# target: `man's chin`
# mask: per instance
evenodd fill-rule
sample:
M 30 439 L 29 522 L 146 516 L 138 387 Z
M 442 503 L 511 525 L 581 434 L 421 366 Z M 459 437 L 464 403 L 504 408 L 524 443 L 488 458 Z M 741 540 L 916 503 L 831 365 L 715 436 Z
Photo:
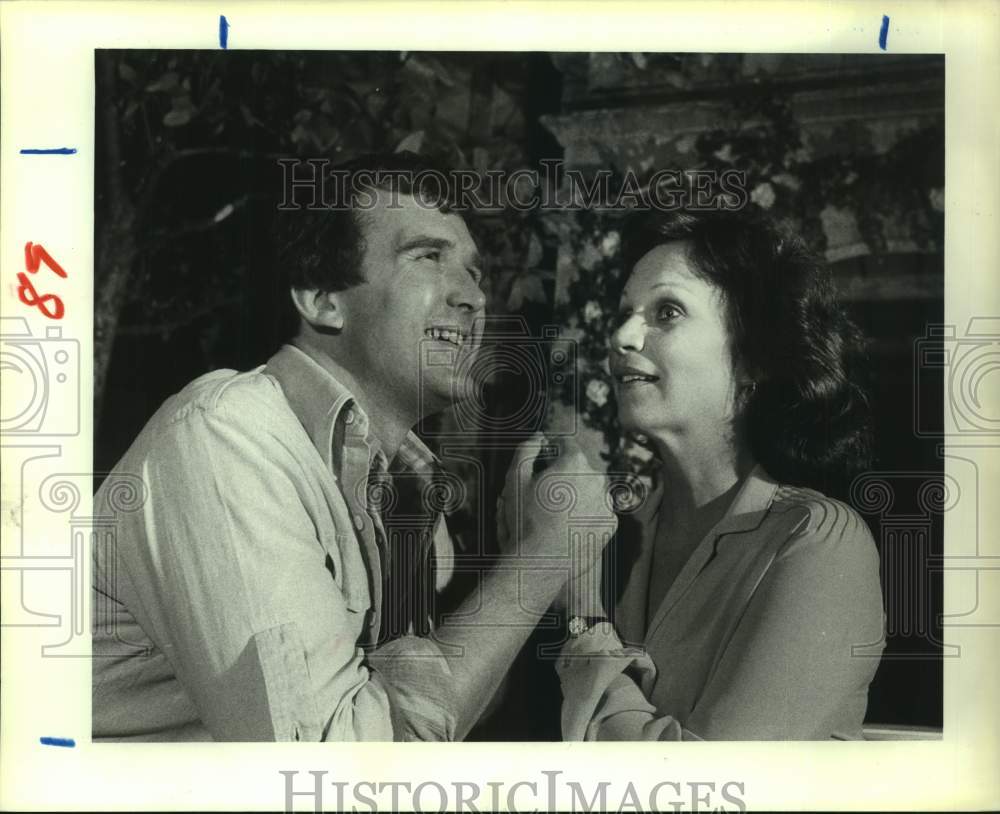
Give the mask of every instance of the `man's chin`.
M 461 403 L 475 397 L 474 391 L 463 382 L 448 376 L 443 376 L 432 381 L 425 380 L 422 387 L 421 411 L 424 415 L 428 415 L 444 411 Z

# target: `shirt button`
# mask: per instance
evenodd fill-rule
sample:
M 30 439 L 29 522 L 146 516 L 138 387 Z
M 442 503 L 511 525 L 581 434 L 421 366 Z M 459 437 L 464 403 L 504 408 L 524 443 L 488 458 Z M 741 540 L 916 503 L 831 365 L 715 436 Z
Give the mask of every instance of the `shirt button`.
M 356 514 L 353 519 L 355 527 L 358 531 L 362 531 L 364 527 L 364 523 L 363 519 L 360 515 Z
M 353 410 L 349 409 L 346 413 L 345 418 L 345 422 L 352 425 L 355 419 L 355 415 Z

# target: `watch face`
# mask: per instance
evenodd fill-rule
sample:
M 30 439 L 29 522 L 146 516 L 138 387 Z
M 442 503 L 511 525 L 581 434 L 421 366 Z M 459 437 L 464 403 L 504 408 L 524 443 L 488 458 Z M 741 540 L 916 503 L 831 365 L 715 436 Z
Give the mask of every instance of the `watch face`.
M 573 636 L 579 636 L 587 630 L 589 626 L 586 619 L 578 616 L 574 616 L 569 620 L 568 627 L 568 632 Z

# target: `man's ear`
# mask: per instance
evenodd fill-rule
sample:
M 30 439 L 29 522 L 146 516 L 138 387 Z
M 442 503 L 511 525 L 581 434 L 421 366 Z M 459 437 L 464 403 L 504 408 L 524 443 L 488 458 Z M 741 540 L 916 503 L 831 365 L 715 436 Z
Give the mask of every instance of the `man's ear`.
M 294 305 L 303 320 L 319 331 L 339 332 L 343 329 L 344 317 L 339 296 L 336 292 L 325 292 L 318 289 L 298 289 L 293 288 L 290 293 Z

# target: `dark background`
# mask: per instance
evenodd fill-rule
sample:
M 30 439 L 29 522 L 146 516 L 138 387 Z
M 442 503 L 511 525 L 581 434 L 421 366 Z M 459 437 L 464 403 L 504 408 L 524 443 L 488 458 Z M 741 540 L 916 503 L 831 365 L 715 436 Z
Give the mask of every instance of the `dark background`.
M 916 423 L 941 426 L 943 371 L 915 368 L 915 343 L 943 318 L 943 58 L 932 56 L 321 52 L 97 51 L 97 96 L 95 360 L 95 469 L 109 470 L 162 401 L 199 374 L 220 367 L 246 369 L 265 362 L 289 332 L 287 295 L 279 285 L 272 234 L 281 184 L 276 158 L 291 156 L 346 159 L 361 152 L 409 147 L 460 168 L 514 170 L 553 157 L 586 174 L 601 168 L 648 173 L 657 168 L 736 168 L 746 172 L 754 204 L 793 221 L 816 248 L 826 253 L 845 304 L 871 340 L 877 457 L 868 480 L 830 490 L 863 513 L 883 554 L 889 645 L 870 693 L 870 722 L 940 726 L 942 689 L 940 634 L 941 582 L 927 562 L 941 553 L 942 511 L 919 496 L 921 484 L 941 482 L 940 436 L 916 434 Z M 618 229 L 613 215 L 503 212 L 473 217 L 470 224 L 489 265 L 486 286 L 490 313 L 520 318 L 534 337 L 547 325 L 571 326 L 579 336 L 580 366 L 571 383 L 549 389 L 553 401 L 574 403 L 586 431 L 608 446 L 616 463 L 630 459 L 615 432 L 612 403 L 596 404 L 584 396 L 586 382 L 599 377 L 604 330 L 581 319 L 584 306 L 618 270 L 617 255 L 606 239 Z M 558 686 L 551 668 L 539 669 L 533 650 L 552 636 L 538 631 L 474 738 L 558 739 Z M 511 449 L 486 431 L 460 455 L 443 454 L 444 464 L 471 484 L 469 501 L 449 522 L 468 561 L 483 564 L 495 553 L 493 506 Z M 512 415 L 532 384 L 512 375 L 488 389 L 491 412 Z M 428 442 L 438 450 L 455 417 L 446 415 L 429 425 Z M 459 576 L 445 601 L 457 603 L 472 578 Z M 865 491 L 873 482 L 892 493 L 891 506 Z

